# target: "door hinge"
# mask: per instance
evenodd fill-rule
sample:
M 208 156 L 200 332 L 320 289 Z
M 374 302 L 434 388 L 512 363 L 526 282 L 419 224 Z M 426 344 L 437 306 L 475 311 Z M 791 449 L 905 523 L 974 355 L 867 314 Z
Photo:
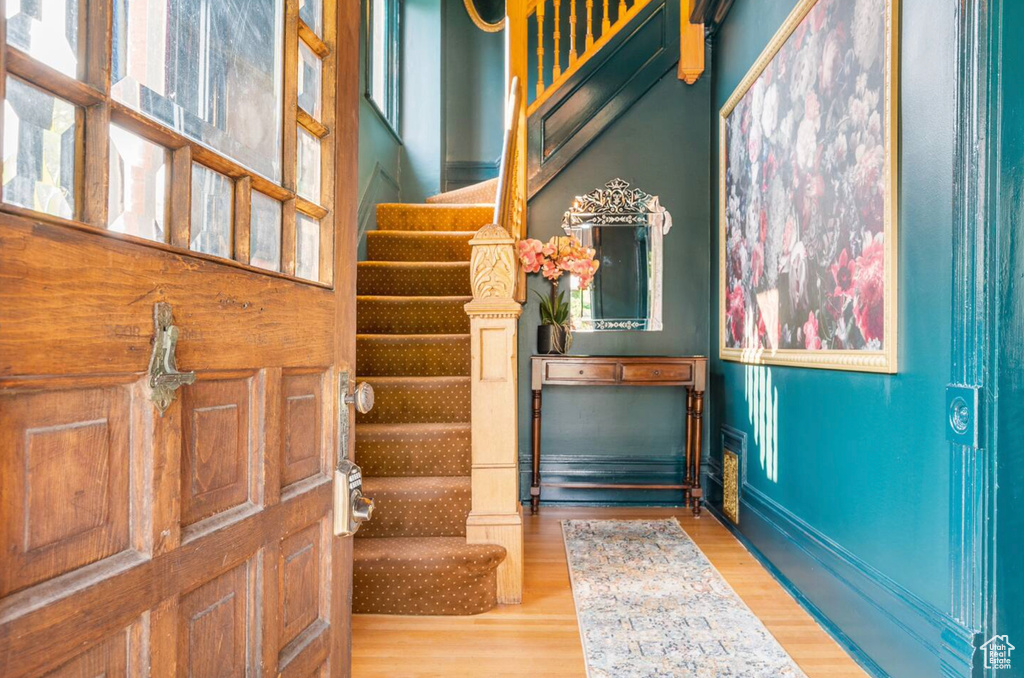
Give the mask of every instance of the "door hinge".
M 954 384 L 948 384 L 946 390 L 946 425 L 947 439 L 953 443 L 975 448 L 980 447 L 982 438 L 981 421 L 981 386 Z

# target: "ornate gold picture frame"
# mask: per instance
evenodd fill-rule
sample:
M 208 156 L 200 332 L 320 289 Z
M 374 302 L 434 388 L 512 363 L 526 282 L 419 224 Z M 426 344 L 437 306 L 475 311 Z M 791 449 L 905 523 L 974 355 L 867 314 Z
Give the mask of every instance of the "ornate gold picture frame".
M 719 357 L 733 361 L 885 373 L 896 373 L 898 340 L 897 283 L 899 0 L 801 0 L 721 109 L 719 123 Z

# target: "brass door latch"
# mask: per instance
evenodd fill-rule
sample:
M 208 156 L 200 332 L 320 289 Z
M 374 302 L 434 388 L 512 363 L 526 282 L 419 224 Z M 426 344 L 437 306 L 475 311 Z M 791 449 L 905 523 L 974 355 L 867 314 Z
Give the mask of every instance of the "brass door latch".
M 151 397 L 161 417 L 173 401 L 177 390 L 183 385 L 192 385 L 196 378 L 195 372 L 181 372 L 177 369 L 175 353 L 178 336 L 178 328 L 174 325 L 171 304 L 159 302 L 154 305 L 154 333 L 153 350 L 149 366 L 149 384 L 151 391 Z

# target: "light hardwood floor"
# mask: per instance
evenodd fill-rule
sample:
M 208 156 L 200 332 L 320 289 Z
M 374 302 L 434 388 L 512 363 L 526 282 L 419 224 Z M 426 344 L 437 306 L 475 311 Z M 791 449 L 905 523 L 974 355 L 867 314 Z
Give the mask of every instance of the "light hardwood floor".
M 810 678 L 866 677 L 862 669 L 842 650 L 718 521 L 708 513 L 696 520 L 684 509 L 561 508 L 542 507 L 540 517 L 525 516 L 526 566 L 523 605 L 504 606 L 475 617 L 401 617 L 378 615 L 356 615 L 353 620 L 353 678 L 407 678 L 431 676 L 530 676 L 585 677 L 585 671 L 559 520 L 570 518 L 642 519 L 674 516 L 730 584 Z

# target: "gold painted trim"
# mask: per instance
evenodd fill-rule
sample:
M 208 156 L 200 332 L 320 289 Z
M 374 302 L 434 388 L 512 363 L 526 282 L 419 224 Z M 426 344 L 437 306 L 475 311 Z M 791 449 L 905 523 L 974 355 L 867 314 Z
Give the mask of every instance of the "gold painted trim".
M 500 32 L 504 29 L 506 22 L 505 16 L 498 22 L 492 23 L 486 22 L 479 14 L 476 8 L 473 0 L 464 0 L 464 5 L 471 20 L 477 28 L 490 33 Z
M 763 364 L 893 374 L 897 372 L 898 343 L 898 258 L 899 60 L 899 0 L 887 0 L 886 5 L 885 57 L 887 62 L 885 96 L 885 183 L 887 187 L 884 215 L 885 276 L 886 280 L 884 320 L 885 346 L 882 351 L 814 351 L 799 349 L 738 349 L 725 347 L 726 269 L 726 122 L 729 115 L 793 33 L 818 0 L 801 0 L 796 6 L 762 52 L 720 111 L 719 128 L 719 353 L 720 359 L 751 364 Z

